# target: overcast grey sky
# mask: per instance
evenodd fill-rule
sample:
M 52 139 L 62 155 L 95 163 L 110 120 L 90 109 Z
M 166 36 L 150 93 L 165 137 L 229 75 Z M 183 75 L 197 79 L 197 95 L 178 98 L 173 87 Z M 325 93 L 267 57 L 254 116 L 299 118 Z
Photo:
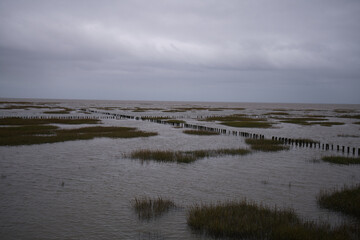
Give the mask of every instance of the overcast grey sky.
M 256 102 L 352 103 L 360 104 L 360 0 L 225 0 L 117 0 L 0 0 L 0 97 L 68 98 L 79 99 L 219 101 Z

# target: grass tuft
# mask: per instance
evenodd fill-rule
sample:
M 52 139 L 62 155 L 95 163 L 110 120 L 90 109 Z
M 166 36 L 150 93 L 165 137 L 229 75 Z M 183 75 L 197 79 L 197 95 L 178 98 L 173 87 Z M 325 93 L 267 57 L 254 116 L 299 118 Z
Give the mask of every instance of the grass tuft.
M 356 157 L 352 157 L 334 156 L 326 156 L 322 157 L 322 160 L 330 163 L 346 165 L 355 164 L 360 164 L 360 157 L 354 158 Z
M 137 213 L 140 220 L 148 220 L 152 218 L 155 218 L 160 216 L 171 209 L 171 208 L 176 206 L 173 201 L 159 197 L 155 199 L 152 199 L 148 197 L 144 197 L 138 198 L 134 197 L 136 198 L 133 201 L 133 207 Z
M 318 203 L 321 207 L 340 212 L 356 217 L 358 219 L 360 219 L 360 185 L 357 185 L 353 187 L 348 187 L 344 186 L 342 189 L 338 190 L 334 189 L 335 190 L 322 191 L 317 198 Z
M 191 229 L 200 233 L 204 233 L 217 238 L 221 237 L 239 239 L 292 239 L 296 240 L 309 239 L 350 239 L 355 236 L 355 238 L 359 236 L 359 227 L 347 227 L 343 226 L 333 230 L 328 224 L 317 224 L 314 222 L 304 222 L 295 214 L 293 210 L 280 210 L 275 207 L 273 209 L 244 200 L 239 202 L 236 201 L 224 203 L 205 205 L 200 206 L 196 205 L 190 208 L 187 217 L 187 223 Z
M 202 135 L 200 136 L 207 135 L 221 135 L 217 132 L 213 132 L 202 130 L 184 130 L 183 133 L 191 135 Z
M 234 149 L 228 149 L 206 150 L 184 151 L 172 151 L 150 150 L 138 150 L 131 153 L 129 157 L 133 159 L 139 159 L 145 161 L 152 160 L 160 162 L 169 162 L 186 163 L 190 163 L 195 161 L 198 159 L 208 157 L 214 157 L 224 155 L 244 155 L 250 153 L 250 151 L 246 149 L 236 148 Z
M 52 124 L 97 124 L 101 122 L 100 120 L 96 119 L 60 119 L 56 118 L 44 119 L 28 119 L 12 117 L 8 117 L 10 118 L 4 118 L 0 119 L 0 125 L 31 125 Z
M 284 146 L 280 141 L 265 139 L 246 139 L 245 142 L 250 145 L 251 145 L 251 149 L 259 151 L 270 152 L 274 152 L 284 150 L 288 150 L 289 148 L 288 146 Z
M 214 116 L 205 118 L 204 121 L 218 121 L 222 122 L 220 124 L 232 127 L 245 128 L 270 128 L 272 127 L 272 123 L 267 122 L 267 119 L 263 118 L 252 118 L 246 115 L 242 114 L 233 114 L 235 115 L 223 116 Z
M 7 127 L 0 127 L 0 146 L 7 146 L 28 145 L 48 143 L 52 143 L 79 140 L 90 140 L 98 137 L 117 138 L 124 138 L 147 137 L 158 135 L 157 133 L 151 132 L 145 132 L 134 129 L 136 128 L 116 127 L 103 127 L 99 126 L 95 127 L 89 127 L 73 129 L 60 129 L 56 126 L 42 125 Z

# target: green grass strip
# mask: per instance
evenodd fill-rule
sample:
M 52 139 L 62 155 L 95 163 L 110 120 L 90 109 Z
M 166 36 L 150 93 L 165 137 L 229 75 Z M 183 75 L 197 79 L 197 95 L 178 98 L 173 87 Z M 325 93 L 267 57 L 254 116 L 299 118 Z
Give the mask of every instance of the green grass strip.
M 0 125 L 31 125 L 52 124 L 97 124 L 101 122 L 100 120 L 96 119 L 61 119 L 57 118 L 43 119 L 29 119 L 21 118 L 11 117 L 9 118 L 4 118 L 0 119 Z
M 318 203 L 321 207 L 340 212 L 356 217 L 358 219 L 360 219 L 360 185 L 352 187 L 346 187 L 346 186 L 339 190 L 322 191 L 319 195 L 317 199 Z
M 197 232 L 218 238 L 222 237 L 226 238 L 241 239 L 265 239 L 269 240 L 276 239 L 284 240 L 323 239 L 336 239 L 340 240 L 345 239 L 355 239 L 360 236 L 359 231 L 359 227 L 343 226 L 333 230 L 329 225 L 323 223 L 318 224 L 314 222 L 304 222 L 295 214 L 293 210 L 282 210 L 275 208 L 271 208 L 242 200 L 238 202 L 236 201 L 224 203 L 204 205 L 196 205 L 190 208 L 187 217 L 187 223 L 191 229 Z
M 118 127 L 103 127 L 99 126 L 70 129 L 60 129 L 54 126 L 42 125 L 36 125 L 32 126 L 8 127 L 0 127 L 0 146 L 7 146 L 28 145 L 61 142 L 79 140 L 88 140 L 100 137 L 115 138 L 125 138 L 148 137 L 157 135 L 157 133 L 140 131 L 134 128 Z
M 135 198 L 132 202 L 132 205 L 134 209 L 138 215 L 139 219 L 144 220 L 148 220 L 152 218 L 156 218 L 167 212 L 172 208 L 175 207 L 175 203 L 172 201 L 167 199 L 163 199 L 162 197 L 155 198 L 145 197 Z
M 282 142 L 274 140 L 266 139 L 246 139 L 245 142 L 246 143 L 250 145 L 253 150 L 268 152 L 273 152 L 285 150 L 288 150 L 289 148 L 288 146 L 284 146 Z
M 183 133 L 191 135 L 209 136 L 210 135 L 221 135 L 217 132 L 214 132 L 202 130 L 184 130 Z
M 326 156 L 322 157 L 322 160 L 330 163 L 346 165 L 355 164 L 360 164 L 360 157 L 354 158 L 356 157 L 351 157 L 333 156 Z
M 250 151 L 246 149 L 236 148 L 234 149 L 228 149 L 206 150 L 184 151 L 172 151 L 150 150 L 138 150 L 131 153 L 129 157 L 133 159 L 139 159 L 145 161 L 152 160 L 160 162 L 169 162 L 186 163 L 190 163 L 195 161 L 198 159 L 208 157 L 213 157 L 225 155 L 244 155 L 250 153 Z

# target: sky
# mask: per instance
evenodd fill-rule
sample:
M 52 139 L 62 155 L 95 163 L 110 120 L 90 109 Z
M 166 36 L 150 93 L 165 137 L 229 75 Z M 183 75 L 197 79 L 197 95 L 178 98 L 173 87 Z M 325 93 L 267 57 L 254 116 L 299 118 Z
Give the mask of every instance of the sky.
M 105 99 L 112 100 L 208 101 L 237 102 L 333 103 L 360 104 L 360 0 L 229 0 L 101 0 L 0 0 L 0 97 L 5 98 Z

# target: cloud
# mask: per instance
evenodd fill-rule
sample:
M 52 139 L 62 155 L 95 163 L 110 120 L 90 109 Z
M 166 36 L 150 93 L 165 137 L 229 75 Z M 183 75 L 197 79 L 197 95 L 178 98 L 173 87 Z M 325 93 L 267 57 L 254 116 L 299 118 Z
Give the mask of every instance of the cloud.
M 20 69 L 26 76 L 30 73 L 59 79 L 65 74 L 58 71 L 65 71 L 68 78 L 85 78 L 95 74 L 99 77 L 117 76 L 120 80 L 125 76 L 135 79 L 143 78 L 150 73 L 161 75 L 165 79 L 167 74 L 180 74 L 179 78 L 202 72 L 206 78 L 226 72 L 237 72 L 237 81 L 242 81 L 245 71 L 260 71 L 264 72 L 275 71 L 305 75 L 316 72 L 322 79 L 329 75 L 333 75 L 352 78 L 360 76 L 358 68 L 360 60 L 359 2 L 348 0 L 341 2 L 333 0 L 297 1 L 278 0 L 274 1 L 236 1 L 230 0 L 223 3 L 214 0 L 200 1 L 160 0 L 149 2 L 139 0 L 125 1 L 51 1 L 39 0 L 31 1 L 0 1 L 0 63 L 2 78 L 11 76 L 14 80 L 15 68 Z M 21 74 L 15 73 L 19 80 Z

